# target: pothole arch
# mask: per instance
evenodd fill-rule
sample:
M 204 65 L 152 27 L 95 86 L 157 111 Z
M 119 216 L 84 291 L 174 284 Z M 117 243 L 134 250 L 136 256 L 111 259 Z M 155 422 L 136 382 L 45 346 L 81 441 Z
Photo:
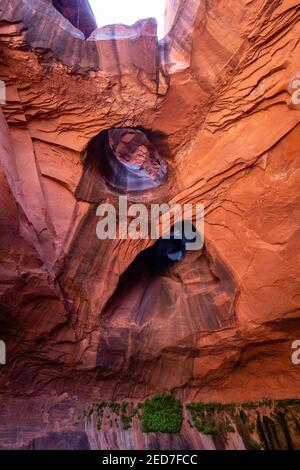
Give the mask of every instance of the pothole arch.
M 99 317 L 101 340 L 98 346 L 97 365 L 99 377 L 110 377 L 127 378 L 131 381 L 145 381 L 155 388 L 159 382 L 163 387 L 166 382 L 175 387 L 180 386 L 187 381 L 191 380 L 193 357 L 198 354 L 198 340 L 202 332 L 224 330 L 236 324 L 235 307 L 237 288 L 233 276 L 221 260 L 212 258 L 206 247 L 196 251 L 186 251 L 184 238 L 177 240 L 158 240 L 154 245 L 140 253 L 121 276 L 117 287 Z M 170 363 L 176 363 L 176 370 L 169 371 Z
M 145 131 L 141 128 L 112 128 L 101 132 L 93 138 L 87 147 L 85 154 L 83 163 L 84 169 L 82 177 L 76 192 L 76 198 L 91 202 L 97 202 L 103 193 L 128 194 L 139 194 L 162 187 L 168 182 L 168 164 L 159 154 L 154 142 L 152 142 L 151 133 Z

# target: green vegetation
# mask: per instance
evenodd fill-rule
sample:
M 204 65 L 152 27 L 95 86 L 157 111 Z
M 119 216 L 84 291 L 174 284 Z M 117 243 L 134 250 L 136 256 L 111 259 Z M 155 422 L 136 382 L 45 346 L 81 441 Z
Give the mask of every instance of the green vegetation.
M 133 417 L 137 414 L 138 410 L 133 405 L 133 403 L 129 403 L 125 401 L 123 402 L 122 402 L 120 407 L 121 413 L 121 420 L 123 427 L 124 430 L 127 430 L 131 428 L 132 420 Z
M 107 405 L 108 404 L 104 401 L 99 401 L 101 402 L 94 403 L 93 407 L 93 411 L 95 411 L 97 416 L 96 428 L 98 432 L 99 430 L 100 432 L 102 425 L 102 421 L 105 409 Z
M 127 413 L 128 402 L 126 401 L 120 403 L 114 402 L 110 402 L 100 401 L 90 405 L 84 412 L 84 416 L 88 419 L 90 419 L 95 411 L 96 417 L 96 427 L 97 431 L 101 430 L 103 422 L 103 418 L 105 410 L 108 409 L 114 414 L 112 415 L 116 415 L 120 418 L 114 420 L 116 425 L 118 426 L 118 420 L 122 422 L 123 428 L 127 430 L 131 427 L 132 418 L 138 410 L 134 407 L 129 415 Z M 113 426 L 113 422 L 111 414 L 108 413 L 106 416 L 106 420 L 111 427 Z
M 193 428 L 204 434 L 214 436 L 218 435 L 224 443 L 228 443 L 230 438 L 229 433 L 238 433 L 249 449 L 258 450 L 263 448 L 270 449 L 286 449 L 286 434 L 297 449 L 300 445 L 299 430 L 300 399 L 274 400 L 264 398 L 256 402 L 233 403 L 225 404 L 213 402 L 208 403 L 196 402 L 189 403 L 185 405 L 188 412 L 186 418 L 188 424 Z M 124 430 L 129 430 L 132 425 L 132 421 L 135 416 L 141 421 L 142 433 L 154 432 L 173 433 L 180 432 L 183 420 L 183 404 L 169 393 L 157 393 L 157 394 L 136 405 L 132 402 L 99 401 L 88 406 L 84 412 L 84 416 L 99 432 L 104 425 L 114 429 L 120 427 Z
M 99 401 L 101 402 L 96 402 L 93 406 L 93 411 L 95 410 L 98 416 L 101 417 L 102 417 L 105 409 L 107 405 L 108 404 L 104 401 Z
M 120 406 L 122 406 L 118 403 L 114 402 L 110 402 L 108 405 L 112 412 L 118 414 L 119 414 Z
M 123 401 L 120 406 L 121 410 L 121 412 L 125 412 L 125 411 L 129 404 L 127 401 Z
M 131 417 L 124 414 L 121 419 L 122 419 L 122 422 L 124 430 L 126 430 L 130 429 L 131 425 Z
M 217 435 L 218 433 L 218 429 L 216 425 L 215 424 L 201 423 L 197 424 L 197 430 L 207 435 Z
M 225 425 L 226 432 L 229 433 L 234 433 L 235 431 L 235 429 L 232 424 L 227 422 Z
M 214 435 L 218 434 L 218 428 L 215 421 L 214 416 L 215 411 L 221 409 L 221 405 L 214 403 L 205 404 L 203 403 L 190 403 L 185 406 L 190 411 L 194 427 L 200 432 L 209 435 Z
M 277 411 L 279 409 L 286 409 L 287 407 L 296 406 L 300 406 L 300 399 L 286 399 L 282 400 L 277 400 L 274 402 L 275 406 L 275 411 Z
M 171 394 L 165 393 L 158 393 L 151 399 L 146 399 L 142 406 L 142 413 L 141 418 L 142 428 L 142 432 L 156 432 L 171 433 L 180 432 L 183 418 L 182 413 L 182 404 L 180 400 L 174 398 Z
M 255 439 L 251 438 L 249 442 L 249 447 L 250 445 L 251 449 L 256 450 L 260 450 L 261 448 L 261 444 L 258 443 Z
M 248 428 L 249 432 L 252 433 L 254 432 L 255 428 L 255 423 L 249 423 Z

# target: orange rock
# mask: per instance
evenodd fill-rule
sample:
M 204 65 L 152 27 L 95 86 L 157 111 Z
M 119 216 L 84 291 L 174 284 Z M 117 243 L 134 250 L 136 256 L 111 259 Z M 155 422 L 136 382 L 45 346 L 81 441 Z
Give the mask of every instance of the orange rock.
M 79 430 L 83 435 L 73 434 L 75 445 L 87 447 L 83 426 L 74 427 L 74 415 L 81 413 L 88 403 L 105 399 L 139 400 L 156 391 L 173 389 L 180 399 L 225 402 L 298 397 L 300 382 L 300 368 L 291 362 L 293 340 L 300 339 L 299 244 L 300 106 L 291 105 L 291 81 L 299 71 L 299 6 L 297 1 L 267 2 L 260 0 L 249 2 L 179 0 L 167 2 L 166 37 L 157 43 L 155 20 L 143 20 L 130 27 L 122 25 L 97 29 L 85 40 L 84 34 L 65 18 L 47 0 L 0 0 L 0 79 L 6 83 L 7 100 L 0 118 L 0 238 L 1 242 L 0 295 L 0 338 L 7 342 L 7 366 L 0 366 L 0 387 L 5 396 L 5 418 L 0 424 L 0 430 L 5 432 L 1 447 L 27 447 L 37 437 L 46 439 L 39 446 L 55 446 L 57 436 L 47 434 L 59 431 L 64 446 L 68 445 L 64 432 Z M 205 207 L 205 248 L 199 253 L 189 253 L 181 262 L 154 276 L 137 256 L 153 243 L 148 240 L 98 240 L 96 234 L 96 209 L 99 201 L 115 202 L 118 192 L 106 186 L 96 159 L 90 164 L 88 153 L 99 133 L 114 128 L 133 128 L 142 130 L 169 168 L 168 180 L 157 190 L 130 196 L 130 202 L 204 203 Z M 212 440 L 197 435 L 185 426 L 173 447 L 215 448 Z M 156 447 L 135 428 L 132 439 L 138 447 Z M 104 447 L 104 433 L 96 437 L 90 427 L 86 432 L 95 447 Z M 244 447 L 241 436 L 230 441 L 229 448 Z M 125 437 L 120 431 L 117 446 L 124 448 Z M 161 437 L 162 448 L 171 444 L 167 437 Z M 146 150 L 136 155 L 139 163 Z M 46 403 L 44 411 L 32 413 Z

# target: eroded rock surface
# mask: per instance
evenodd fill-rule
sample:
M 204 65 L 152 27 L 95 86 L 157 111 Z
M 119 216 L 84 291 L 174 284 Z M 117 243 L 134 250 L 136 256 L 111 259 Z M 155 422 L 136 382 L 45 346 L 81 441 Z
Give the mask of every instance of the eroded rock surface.
M 158 44 L 154 19 L 141 21 L 131 27 L 117 26 L 95 30 L 88 39 L 46 0 L 0 0 L 0 79 L 6 83 L 7 101 L 0 114 L 0 224 L 1 255 L 0 278 L 0 339 L 7 343 L 7 364 L 0 367 L 0 385 L 6 412 L 0 424 L 1 446 L 9 448 L 72 446 L 63 433 L 74 432 L 74 446 L 86 446 L 85 431 L 92 449 L 110 445 L 75 421 L 89 403 L 101 399 L 140 400 L 156 391 L 171 390 L 183 400 L 235 402 L 268 398 L 296 398 L 300 391 L 300 367 L 291 362 L 292 342 L 300 338 L 299 247 L 299 207 L 300 109 L 291 99 L 291 81 L 299 71 L 300 5 L 293 0 L 239 2 L 186 0 L 169 1 L 167 36 Z M 168 164 L 168 181 L 162 192 L 144 191 L 147 204 L 153 202 L 205 204 L 205 247 L 201 253 L 189 254 L 163 274 L 150 278 L 145 265 L 136 265 L 138 255 L 153 243 L 148 240 L 99 240 L 96 235 L 96 208 L 100 201 L 116 202 L 116 196 L 101 185 L 97 167 L 86 167 L 88 146 L 99 133 L 112 129 L 148 129 L 160 158 Z M 196 447 L 200 441 L 184 424 L 181 436 L 148 437 L 120 432 L 111 437 L 121 449 L 129 439 L 133 447 Z M 236 433 L 228 447 L 243 448 L 241 437 Z M 200 435 L 203 448 L 211 448 L 211 440 Z
M 78 29 L 82 31 L 87 39 L 91 34 L 97 27 L 96 21 L 88 0 L 51 0 L 56 9 Z

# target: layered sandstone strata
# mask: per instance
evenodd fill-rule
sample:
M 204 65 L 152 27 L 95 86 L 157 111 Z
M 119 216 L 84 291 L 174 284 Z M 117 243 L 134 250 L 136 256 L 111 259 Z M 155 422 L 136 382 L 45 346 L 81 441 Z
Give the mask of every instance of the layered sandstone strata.
M 1 285 L 0 338 L 7 343 L 7 366 L 0 366 L 1 391 L 5 399 L 3 419 L 0 424 L 2 447 L 27 447 L 35 438 L 41 447 L 54 446 L 58 439 L 66 447 L 103 447 L 103 436 L 96 440 L 75 421 L 89 403 L 100 400 L 141 400 L 159 390 L 172 390 L 182 401 L 219 401 L 224 402 L 297 397 L 300 384 L 300 369 L 291 362 L 292 342 L 300 338 L 299 315 L 299 208 L 300 108 L 292 102 L 290 82 L 299 70 L 300 5 L 292 0 L 242 2 L 183 0 L 167 4 L 168 35 L 158 44 L 154 19 L 142 21 L 131 27 L 117 26 L 95 30 L 86 41 L 83 33 L 46 0 L 0 0 L 0 79 L 6 83 L 7 99 L 0 116 L 1 198 Z M 157 190 L 151 189 L 140 195 L 145 202 L 198 203 L 205 204 L 205 246 L 201 252 L 189 254 L 165 272 L 149 277 L 147 266 L 135 258 L 153 243 L 149 240 L 98 240 L 96 233 L 96 209 L 100 200 L 116 203 L 117 194 L 102 184 L 102 174 L 96 165 L 86 169 L 87 153 L 93 139 L 102 132 L 115 128 L 143 129 L 162 160 L 168 164 L 168 180 Z M 183 437 L 190 447 L 197 446 L 184 426 Z M 146 437 L 131 446 L 156 446 Z M 163 437 L 160 446 L 170 446 L 169 437 Z M 232 447 L 243 447 L 238 435 Z M 139 201 L 139 196 L 130 196 L 130 203 Z M 126 445 L 120 437 L 118 446 Z

